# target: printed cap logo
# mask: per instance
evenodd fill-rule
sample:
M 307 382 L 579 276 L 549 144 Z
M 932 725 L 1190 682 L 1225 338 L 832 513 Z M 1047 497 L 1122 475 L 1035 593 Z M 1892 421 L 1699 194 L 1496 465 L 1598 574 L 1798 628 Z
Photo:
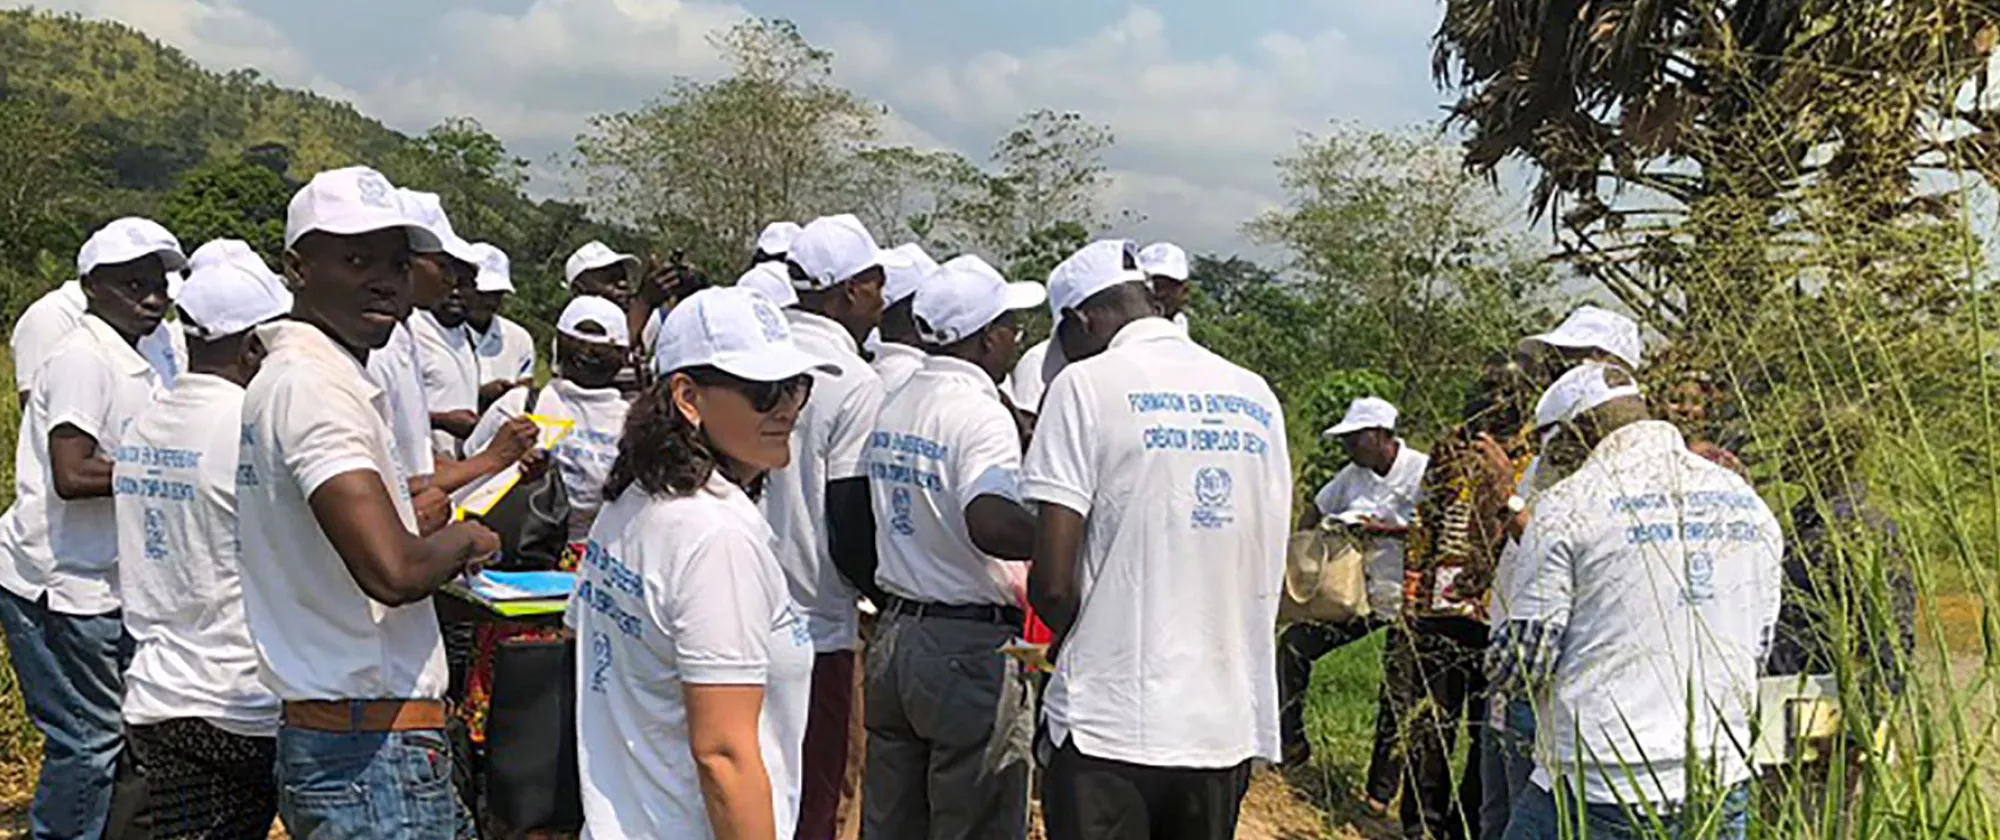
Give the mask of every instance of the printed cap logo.
M 357 175 L 357 189 L 361 203 L 366 206 L 378 209 L 392 209 L 394 205 L 392 195 L 393 189 L 389 182 L 379 173 L 369 171 Z
M 785 325 L 775 309 L 768 303 L 760 299 L 753 301 L 752 307 L 756 317 L 762 326 L 765 341 L 769 343 L 779 343 L 788 339 L 788 333 Z

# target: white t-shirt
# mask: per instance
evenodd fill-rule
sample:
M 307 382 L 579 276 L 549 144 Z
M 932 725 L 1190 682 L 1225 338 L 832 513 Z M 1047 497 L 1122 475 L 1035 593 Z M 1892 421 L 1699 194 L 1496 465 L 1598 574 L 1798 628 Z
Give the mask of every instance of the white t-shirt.
M 1010 395 L 1015 406 L 1026 412 L 1037 413 L 1047 384 L 1044 372 L 1044 366 L 1053 338 L 1035 344 L 1025 352 L 1009 376 L 1011 387 Z
M 442 697 L 447 681 L 442 639 L 430 599 L 394 608 L 373 600 L 360 588 L 311 511 L 309 497 L 329 479 L 358 470 L 378 475 L 404 527 L 415 534 L 417 523 L 389 421 L 390 401 L 358 361 L 314 326 L 296 322 L 276 322 L 257 329 L 269 354 L 247 390 L 243 410 L 238 492 L 240 555 L 246 612 L 266 683 L 285 701 L 360 699 L 433 699 Z
M 938 604 L 1020 606 L 1013 586 L 1025 564 L 988 557 L 972 543 L 964 517 L 965 507 L 982 494 L 1017 500 L 1021 451 L 1016 427 L 990 377 L 976 365 L 954 358 L 933 355 L 905 387 L 892 395 L 881 411 L 867 456 L 878 548 L 877 583 L 886 591 L 904 598 Z
M 922 349 L 894 342 L 884 341 L 875 347 L 872 366 L 882 380 L 885 394 L 893 397 L 923 367 L 929 355 Z
M 817 652 L 851 649 L 858 641 L 858 593 L 840 574 L 831 557 L 826 507 L 828 482 L 865 477 L 864 453 L 885 396 L 880 376 L 858 355 L 858 344 L 836 321 L 797 309 L 786 309 L 798 347 L 841 368 L 838 377 L 814 371 L 814 389 L 800 416 L 791 441 L 791 466 L 771 473 L 760 505 L 778 539 L 778 557 L 786 572 L 793 598 L 805 612 Z
M 137 644 L 125 678 L 124 719 L 131 724 L 151 724 L 179 718 L 198 718 L 243 736 L 271 736 L 278 728 L 279 700 L 260 680 L 258 659 L 245 618 L 238 560 L 236 493 L 244 389 L 224 378 L 191 372 L 128 428 L 118 448 L 114 482 L 124 623 Z
M 1068 365 L 1050 385 L 1022 475 L 1027 500 L 1065 506 L 1087 517 L 1079 561 L 1081 598 L 1074 626 L 1064 642 L 1043 705 L 1056 744 L 1072 739 L 1087 756 L 1159 767 L 1225 768 L 1256 757 L 1277 760 L 1279 747 L 1274 628 L 1289 536 L 1292 481 L 1283 414 L 1274 394 L 1261 378 L 1200 347 L 1166 319 L 1146 318 L 1125 326 L 1102 355 Z
M 397 464 L 405 475 L 415 478 L 426 478 L 436 472 L 429 404 L 423 376 L 422 352 L 410 328 L 405 324 L 397 324 L 386 345 L 370 352 L 365 371 L 387 401 L 384 415 L 390 425 Z
M 561 471 L 570 511 L 569 539 L 573 542 L 586 538 L 602 504 L 603 488 L 615 459 L 630 405 L 618 388 L 586 389 L 564 379 L 554 379 L 539 391 L 533 412 L 524 411 L 529 389 L 516 388 L 494 401 L 467 441 L 467 451 L 482 451 L 507 421 L 527 413 L 575 422 L 574 427 L 550 450 L 554 466 Z
M 1756 703 L 1761 655 L 1779 611 L 1782 581 L 1782 537 L 1778 521 L 1751 487 L 1735 474 L 1692 453 L 1672 424 L 1648 420 L 1609 434 L 1580 469 L 1542 494 L 1518 555 L 1523 568 L 1510 583 L 1511 629 L 1525 621 L 1563 628 L 1548 697 L 1538 704 L 1537 768 L 1532 779 L 1546 791 L 1558 773 L 1579 784 L 1591 803 L 1672 803 L 1684 800 L 1689 767 L 1713 763 L 1720 785 L 1735 785 L 1751 776 L 1740 747 L 1751 742 L 1751 711 Z
M 711 838 L 713 833 L 690 747 L 685 692 L 687 685 L 753 685 L 765 688 L 759 722 L 759 744 L 770 783 L 778 837 L 790 837 L 797 818 L 803 746 L 814 654 L 811 636 L 794 605 L 773 549 L 774 536 L 749 498 L 717 473 L 700 492 L 680 498 L 656 498 L 634 485 L 605 507 L 592 531 L 567 619 L 577 639 L 578 748 L 586 838 Z
M 95 316 L 85 316 L 34 376 L 36 384 L 25 411 L 17 446 L 16 500 L 0 520 L 0 549 L 6 556 L 0 564 L 0 586 L 28 601 L 47 596 L 50 610 L 65 615 L 94 616 L 118 611 L 117 544 L 114 505 L 110 497 L 64 500 L 56 495 L 48 441 L 50 431 L 68 424 L 96 440 L 98 458 L 111 463 L 126 424 L 141 414 L 164 389 L 159 372 L 108 324 Z
M 407 326 L 417 349 L 414 359 L 418 367 L 427 410 L 433 412 L 478 411 L 478 383 L 474 380 L 469 333 L 463 328 L 445 328 L 429 311 L 417 310 L 409 319 Z M 461 458 L 459 441 L 446 431 L 431 426 L 429 433 L 434 457 Z
M 463 328 L 469 338 L 475 395 L 479 386 L 498 381 L 518 382 L 534 377 L 536 362 L 536 350 L 532 335 L 522 326 L 502 316 L 495 315 L 488 330 L 481 334 L 469 321 Z
M 1315 505 L 1323 516 L 1342 518 L 1367 516 L 1392 526 L 1409 527 L 1414 523 L 1422 478 L 1429 462 L 1428 456 L 1399 440 L 1399 452 L 1386 476 L 1356 464 L 1347 465 L 1315 495 Z M 1371 609 L 1376 615 L 1392 618 L 1399 614 L 1403 591 L 1406 541 L 1400 538 L 1381 537 L 1371 541 L 1366 562 L 1366 586 Z
M 15 370 L 15 387 L 17 392 L 31 392 L 35 375 L 53 354 L 63 340 L 79 328 L 87 308 L 87 300 L 79 281 L 71 280 L 40 298 L 24 310 L 13 326 L 9 339 L 10 350 Z M 138 343 L 137 351 L 148 360 L 159 373 L 164 387 L 172 387 L 186 357 L 185 340 L 177 324 L 164 320 L 157 329 Z

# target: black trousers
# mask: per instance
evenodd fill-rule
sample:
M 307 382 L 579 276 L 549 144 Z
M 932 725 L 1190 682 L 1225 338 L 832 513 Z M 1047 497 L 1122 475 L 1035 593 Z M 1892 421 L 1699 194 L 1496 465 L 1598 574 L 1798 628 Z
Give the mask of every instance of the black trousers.
M 1481 731 L 1486 717 L 1485 682 L 1481 660 L 1489 638 L 1486 624 L 1463 618 L 1421 618 L 1412 620 L 1390 639 L 1385 683 L 1394 695 L 1405 749 L 1403 796 L 1399 810 L 1404 836 L 1410 840 L 1429 838 L 1460 840 L 1475 834 L 1482 793 L 1480 769 Z M 1454 786 L 1450 763 L 1461 723 L 1465 724 L 1471 747 L 1461 783 Z
M 232 734 L 200 719 L 176 719 L 160 723 L 127 727 L 127 751 L 132 769 L 144 792 L 143 817 L 118 836 L 159 840 L 260 840 L 268 835 L 277 816 L 276 742 L 274 737 L 249 737 Z
M 1048 840 L 1233 840 L 1240 809 L 1250 778 L 1250 761 L 1225 769 L 1158 768 L 1096 758 L 1079 753 L 1073 740 L 1054 754 L 1042 781 L 1044 829 Z
M 1390 647 L 1394 648 L 1401 633 L 1400 625 L 1370 618 L 1339 624 L 1302 623 L 1290 625 L 1281 636 L 1277 654 L 1280 701 L 1280 733 L 1286 756 L 1302 755 L 1307 743 L 1304 719 L 1304 698 L 1309 689 L 1313 666 L 1317 660 L 1346 645 L 1359 640 L 1386 625 Z M 1379 693 L 1375 729 L 1366 783 L 1366 795 L 1380 802 L 1389 802 L 1395 798 L 1402 770 L 1398 752 L 1397 725 L 1400 716 L 1394 706 L 1395 697 L 1386 680 Z

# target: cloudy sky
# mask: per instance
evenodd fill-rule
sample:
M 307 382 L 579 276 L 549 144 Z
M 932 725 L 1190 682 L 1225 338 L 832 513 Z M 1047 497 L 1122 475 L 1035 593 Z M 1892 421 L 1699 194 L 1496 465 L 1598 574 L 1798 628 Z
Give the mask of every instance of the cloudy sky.
M 993 140 L 1020 114 L 1038 108 L 1079 111 L 1114 131 L 1112 209 L 1132 209 L 1148 219 L 1125 235 L 1175 239 L 1197 250 L 1243 251 L 1240 222 L 1282 200 L 1270 161 L 1336 119 L 1389 128 L 1436 119 L 1443 98 L 1430 83 L 1428 42 L 1441 8 L 1432 0 L 1156 0 L 1136 4 L 1103 0 L 946 0 L 924 4 L 882 0 L 458 0 L 41 0 L 33 5 L 120 20 L 146 31 L 216 70 L 252 65 L 281 83 L 348 100 L 397 129 L 415 133 L 453 114 L 474 116 L 538 166 L 537 192 L 562 192 L 545 161 L 567 149 L 588 115 L 637 107 L 679 75 L 713 78 L 722 68 L 705 35 L 749 15 L 791 18 L 813 43 L 834 51 L 838 82 L 890 108 L 889 140 L 985 157 Z

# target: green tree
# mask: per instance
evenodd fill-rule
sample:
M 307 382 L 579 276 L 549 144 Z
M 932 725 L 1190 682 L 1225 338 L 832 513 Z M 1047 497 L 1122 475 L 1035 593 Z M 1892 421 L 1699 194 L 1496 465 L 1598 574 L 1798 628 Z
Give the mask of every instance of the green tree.
M 275 268 L 281 258 L 287 206 L 295 187 L 266 165 L 243 160 L 208 164 L 186 173 L 165 200 L 161 221 L 191 250 L 208 241 L 225 238 L 245 240 Z
M 63 121 L 34 101 L 0 98 L 0 147 L 8 151 L 0 157 L 0 229 L 8 232 L 0 241 L 0 261 L 19 266 L 32 260 L 41 250 L 68 250 L 83 238 L 79 219 L 93 212 L 104 189 L 104 173 L 95 161 L 100 147 L 74 124 Z

